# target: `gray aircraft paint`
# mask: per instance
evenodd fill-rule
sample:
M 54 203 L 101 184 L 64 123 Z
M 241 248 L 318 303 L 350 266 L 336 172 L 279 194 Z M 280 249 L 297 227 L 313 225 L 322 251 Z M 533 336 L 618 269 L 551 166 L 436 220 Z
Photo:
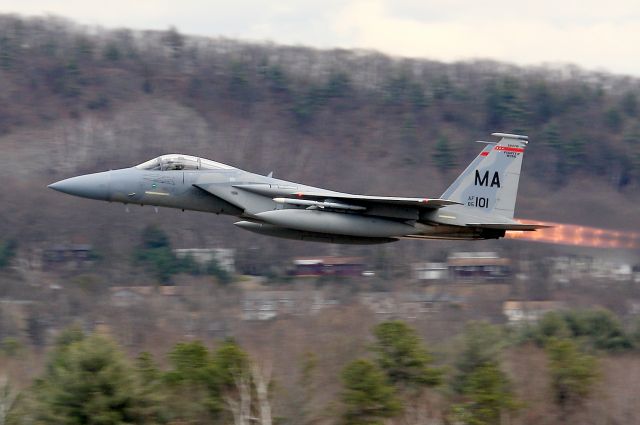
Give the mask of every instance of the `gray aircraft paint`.
M 368 215 L 352 214 L 328 211 L 291 208 L 257 213 L 255 218 L 273 225 L 291 229 L 311 232 L 363 237 L 398 237 L 413 233 L 415 230 L 414 226 L 400 221 L 386 219 Z
M 503 138 L 495 145 L 488 145 L 464 172 L 458 178 L 450 188 L 443 194 L 442 198 L 454 200 L 468 207 L 480 209 L 482 213 L 492 214 L 513 219 L 523 156 L 527 141 L 510 135 Z
M 351 244 L 364 245 L 388 243 L 398 241 L 394 238 L 360 237 L 313 232 L 290 229 L 264 223 L 258 223 L 246 221 L 241 221 L 233 224 L 238 227 L 258 234 L 288 239 L 305 241 L 344 244 Z
M 321 242 L 357 244 L 386 243 L 403 238 L 416 239 L 486 239 L 503 237 L 506 230 L 533 230 L 544 226 L 522 225 L 513 219 L 522 159 L 527 142 L 525 136 L 493 133 L 501 139 L 498 143 L 489 143 L 439 199 L 356 195 L 309 186 L 252 173 L 206 159 L 177 154 L 164 155 L 134 167 L 74 177 L 51 184 L 52 189 L 80 197 L 129 204 L 152 205 L 238 216 L 237 227 L 259 234 L 291 239 Z
M 456 179 L 442 195 L 441 198 L 446 199 L 453 199 L 454 193 L 457 193 L 460 187 L 465 183 L 467 176 L 473 174 L 475 169 L 484 158 L 483 154 L 484 155 L 489 153 L 496 143 L 482 142 L 487 144 L 483 150 L 480 153 Z

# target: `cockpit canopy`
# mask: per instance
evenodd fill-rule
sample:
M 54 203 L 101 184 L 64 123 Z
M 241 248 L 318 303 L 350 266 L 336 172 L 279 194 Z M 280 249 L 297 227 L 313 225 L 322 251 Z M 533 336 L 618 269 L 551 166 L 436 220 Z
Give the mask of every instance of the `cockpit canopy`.
M 135 168 L 143 170 L 167 171 L 174 170 L 210 170 L 233 169 L 234 167 L 206 159 L 182 154 L 166 154 L 150 160 L 136 166 Z

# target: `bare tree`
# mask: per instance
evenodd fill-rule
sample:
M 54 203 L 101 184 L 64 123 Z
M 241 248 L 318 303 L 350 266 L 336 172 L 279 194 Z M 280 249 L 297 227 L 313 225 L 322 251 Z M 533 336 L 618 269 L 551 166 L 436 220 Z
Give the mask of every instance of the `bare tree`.
M 9 413 L 15 402 L 17 394 L 12 390 L 8 377 L 5 375 L 0 375 L 0 425 L 6 425 Z
M 250 373 L 239 372 L 235 379 L 235 390 L 227 394 L 224 398 L 226 404 L 234 419 L 234 425 L 248 425 L 251 423 L 257 423 L 260 425 L 273 425 L 271 403 L 269 397 L 269 388 L 271 380 L 272 370 L 272 365 L 270 361 L 263 364 L 254 361 L 249 365 Z M 257 404 L 253 401 L 257 398 Z
M 251 388 L 250 377 L 243 374 L 240 376 L 236 377 L 235 381 L 237 393 L 235 394 L 227 394 L 224 398 L 227 405 L 228 409 L 232 414 L 234 419 L 234 425 L 249 425 L 251 418 Z
M 272 366 L 271 362 L 266 362 L 260 366 L 256 361 L 251 364 L 251 373 L 255 388 L 258 401 L 259 417 L 261 425 L 272 425 L 272 412 L 269 397 L 269 385 L 271 380 L 272 370 Z

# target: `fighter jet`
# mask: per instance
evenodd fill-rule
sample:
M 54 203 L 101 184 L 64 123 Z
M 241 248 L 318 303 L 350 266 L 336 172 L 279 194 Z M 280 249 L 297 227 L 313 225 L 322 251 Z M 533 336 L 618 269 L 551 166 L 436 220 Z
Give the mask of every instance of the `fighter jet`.
M 175 208 L 236 216 L 241 220 L 233 224 L 242 229 L 264 235 L 297 240 L 349 244 L 372 244 L 392 242 L 402 239 L 450 239 L 465 240 L 502 238 L 507 230 L 532 231 L 546 226 L 521 223 L 513 219 L 523 154 L 528 142 L 527 136 L 493 132 L 499 142 L 485 142 L 485 147 L 444 193 L 439 198 L 374 196 L 345 193 L 305 185 L 256 174 L 207 159 L 181 154 L 163 155 L 133 167 L 83 175 L 56 182 L 48 186 L 57 191 L 81 197 L 104 201 Z

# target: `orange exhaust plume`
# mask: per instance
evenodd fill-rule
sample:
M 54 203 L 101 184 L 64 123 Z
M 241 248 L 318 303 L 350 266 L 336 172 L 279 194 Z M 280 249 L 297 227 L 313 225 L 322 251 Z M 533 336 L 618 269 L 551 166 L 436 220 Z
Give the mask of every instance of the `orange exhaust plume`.
M 610 230 L 592 227 L 569 224 L 524 220 L 519 221 L 524 224 L 536 224 L 552 226 L 554 227 L 537 230 L 536 232 L 513 231 L 507 231 L 505 238 L 512 239 L 519 239 L 547 243 L 585 247 L 623 249 L 636 249 L 640 248 L 640 233 L 636 232 Z

